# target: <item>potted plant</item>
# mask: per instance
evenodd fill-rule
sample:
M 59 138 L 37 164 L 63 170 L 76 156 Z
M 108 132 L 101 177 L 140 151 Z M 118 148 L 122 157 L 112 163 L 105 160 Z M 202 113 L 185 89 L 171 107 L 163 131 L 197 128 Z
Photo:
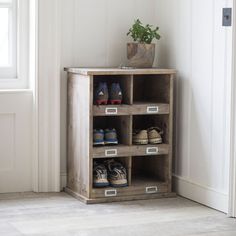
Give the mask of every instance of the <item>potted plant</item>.
M 132 43 L 127 43 L 127 57 L 129 62 L 129 66 L 131 67 L 142 68 L 149 68 L 153 66 L 153 64 L 155 57 L 155 44 L 151 42 L 155 39 L 159 40 L 161 37 L 158 32 L 159 31 L 159 27 L 153 28 L 153 26 L 148 24 L 145 27 L 142 23 L 138 18 L 133 25 L 129 30 L 130 31 L 126 34 L 129 35 L 133 38 L 134 42 Z

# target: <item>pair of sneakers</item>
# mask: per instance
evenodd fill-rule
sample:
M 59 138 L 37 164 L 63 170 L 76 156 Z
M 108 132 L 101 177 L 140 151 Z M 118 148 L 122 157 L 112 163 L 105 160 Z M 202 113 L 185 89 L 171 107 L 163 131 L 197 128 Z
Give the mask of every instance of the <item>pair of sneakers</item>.
M 106 105 L 109 103 L 113 105 L 116 104 L 121 104 L 122 102 L 122 92 L 119 83 L 112 83 L 109 89 L 109 90 L 106 82 L 100 82 L 97 88 L 96 88 L 94 96 L 95 104 L 100 105 Z
M 114 145 L 118 144 L 117 133 L 115 129 L 114 128 L 112 129 L 104 129 L 106 130 L 100 129 L 94 129 L 93 134 L 93 144 L 94 146 L 99 145 Z
M 93 166 L 93 186 L 97 188 L 100 187 L 106 187 L 110 186 L 115 187 L 125 187 L 128 185 L 126 168 L 123 166 L 121 162 L 116 161 L 113 159 L 108 159 L 110 160 L 100 161 L 94 161 Z
M 145 145 L 149 143 L 150 144 L 158 144 L 162 143 L 162 139 L 161 134 L 162 136 L 163 132 L 160 128 L 156 127 L 152 127 L 146 130 L 138 130 L 134 131 L 133 136 L 133 142 L 134 144 L 138 144 Z

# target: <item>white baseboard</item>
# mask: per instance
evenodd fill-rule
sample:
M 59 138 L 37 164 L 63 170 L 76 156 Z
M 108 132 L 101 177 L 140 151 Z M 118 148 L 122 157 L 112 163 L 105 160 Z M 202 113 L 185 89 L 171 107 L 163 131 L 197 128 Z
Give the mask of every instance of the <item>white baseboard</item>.
M 173 179 L 175 191 L 181 196 L 200 203 L 207 206 L 223 212 L 228 214 L 228 194 L 220 192 L 206 186 L 200 185 L 202 184 L 195 183 L 182 177 L 178 176 L 174 176 Z
M 61 189 L 62 191 L 65 186 L 66 188 L 67 178 L 67 173 L 61 173 L 60 176 L 60 181 Z

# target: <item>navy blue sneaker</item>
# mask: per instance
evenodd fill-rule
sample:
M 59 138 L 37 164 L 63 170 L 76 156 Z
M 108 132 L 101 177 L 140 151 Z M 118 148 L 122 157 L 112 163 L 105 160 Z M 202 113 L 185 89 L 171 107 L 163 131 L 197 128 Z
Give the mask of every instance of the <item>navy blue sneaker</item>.
M 115 129 L 106 129 L 105 132 L 105 139 L 104 137 L 105 144 L 118 144 L 117 133 Z
M 104 82 L 100 82 L 97 88 L 96 89 L 94 96 L 94 98 L 95 104 L 100 105 L 107 105 L 108 101 L 108 88 L 106 83 Z
M 113 104 L 118 104 L 118 105 L 122 103 L 122 93 L 121 88 L 119 84 L 120 83 L 112 83 L 111 88 L 110 86 L 109 96 L 109 100 L 110 104 L 115 105 Z
M 93 134 L 93 145 L 102 145 L 106 144 L 104 142 L 104 131 L 101 129 L 94 129 Z

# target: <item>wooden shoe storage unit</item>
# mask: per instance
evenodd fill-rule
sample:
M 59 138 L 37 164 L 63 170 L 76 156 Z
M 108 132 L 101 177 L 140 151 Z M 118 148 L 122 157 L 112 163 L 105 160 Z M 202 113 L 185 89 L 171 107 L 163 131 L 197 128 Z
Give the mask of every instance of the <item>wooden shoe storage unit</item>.
M 87 203 L 95 203 L 127 200 L 146 199 L 176 196 L 172 191 L 172 145 L 173 123 L 173 82 L 175 75 L 175 70 L 157 69 L 96 69 L 66 68 L 68 75 L 68 128 L 67 149 L 68 147 L 67 159 L 68 177 L 66 191 L 75 197 Z M 128 187 L 116 188 L 111 187 L 103 188 L 93 188 L 93 161 L 97 159 L 103 159 L 112 158 L 119 160 L 126 167 L 128 175 Z M 94 105 L 93 93 L 96 87 L 99 82 L 105 82 L 109 85 L 113 82 L 119 82 L 123 93 L 123 101 L 122 105 Z M 162 135 L 163 143 L 156 145 L 134 145 L 132 141 L 132 136 L 133 130 L 140 129 L 145 129 L 156 126 L 163 128 L 164 134 Z M 114 146 L 107 146 L 93 147 L 93 128 L 115 128 L 117 131 L 119 144 Z

